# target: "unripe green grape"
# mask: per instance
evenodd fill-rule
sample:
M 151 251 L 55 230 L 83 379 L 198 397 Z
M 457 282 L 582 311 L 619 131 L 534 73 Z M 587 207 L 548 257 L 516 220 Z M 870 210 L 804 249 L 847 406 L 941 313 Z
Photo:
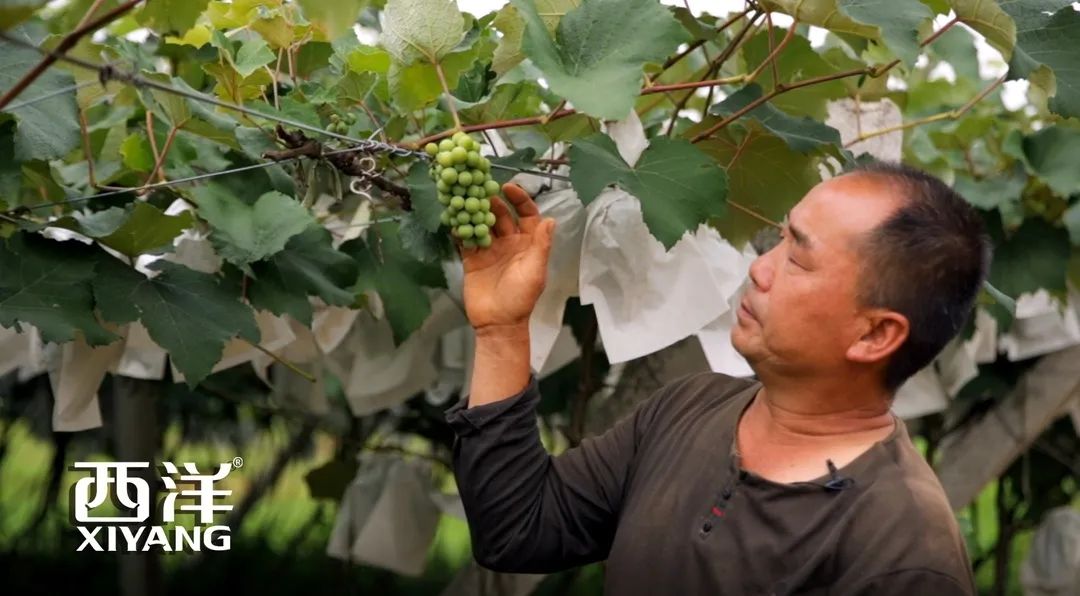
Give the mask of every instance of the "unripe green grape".
M 482 156 L 479 165 L 480 170 L 486 173 L 490 171 L 491 167 L 491 162 L 487 158 Z
M 452 140 L 448 139 L 444 139 L 440 142 L 438 147 L 440 151 L 448 152 L 452 150 L 456 145 Z
M 485 224 L 492 228 L 496 224 L 496 215 L 492 212 L 485 213 L 485 220 L 486 218 Z
M 480 209 L 480 200 L 474 197 L 470 197 L 464 200 L 464 207 L 467 212 L 472 213 L 477 213 Z
M 482 248 L 486 248 L 490 247 L 493 241 L 493 237 L 489 234 L 490 235 L 480 237 L 475 240 L 476 245 Z
M 486 214 L 478 211 L 479 212 L 472 213 L 470 222 L 474 225 L 486 223 Z
M 439 152 L 436 157 L 437 163 L 443 166 L 448 167 L 454 165 L 453 155 L 449 152 Z
M 484 189 L 487 195 L 494 195 L 500 192 L 500 187 L 498 182 L 492 179 L 487 179 L 484 183 Z
M 437 191 L 444 193 L 448 193 L 451 187 L 445 182 L 440 179 L 436 181 L 436 185 Z
M 487 178 L 486 174 L 478 169 L 473 168 L 469 170 L 473 180 L 473 184 L 481 185 L 485 183 Z
M 455 147 L 450 153 L 455 164 L 464 164 L 467 159 L 467 152 L 464 148 L 460 147 Z
M 489 235 L 490 231 L 488 226 L 483 223 L 478 224 L 474 224 L 473 230 L 476 237 L 481 238 Z
M 455 131 L 450 138 L 450 139 L 457 144 L 460 145 L 463 139 L 469 138 L 467 133 L 463 131 Z
M 443 193 L 439 193 L 438 200 L 442 205 L 447 206 L 451 204 L 451 199 L 449 195 Z
M 462 244 L 463 248 L 476 248 L 478 244 L 476 240 L 471 238 L 462 240 Z
M 442 180 L 448 184 L 453 184 L 458 181 L 459 176 L 457 170 L 451 167 L 442 170 L 440 175 Z
M 440 221 L 442 225 L 447 226 L 451 226 L 451 217 L 449 211 L 443 210 L 440 215 Z
M 474 227 L 470 224 L 462 224 L 457 227 L 458 232 L 458 236 L 462 238 L 472 238 L 474 234 Z
M 452 187 L 452 195 L 465 196 L 467 195 L 467 191 L 466 187 L 459 184 L 457 184 Z
M 474 184 L 469 186 L 466 193 L 468 197 L 472 197 L 479 198 L 482 196 L 482 187 L 481 187 Z
M 430 142 L 425 145 L 425 151 L 429 156 L 435 157 L 439 151 L 438 149 L 438 145 L 432 142 Z
M 460 211 L 455 215 L 458 224 L 464 224 L 471 223 L 471 215 L 464 211 Z
M 480 198 L 480 211 L 486 213 L 490 211 L 491 207 L 491 202 L 489 198 Z
M 456 210 L 460 210 L 464 208 L 467 204 L 466 199 L 460 196 L 453 196 L 450 200 L 449 205 Z
M 481 144 L 475 139 L 470 138 L 471 150 L 479 152 L 480 148 L 481 148 Z
M 461 185 L 466 187 L 472 184 L 472 174 L 466 170 L 458 173 L 457 182 Z
M 439 176 L 441 173 L 445 168 L 444 166 L 440 165 L 436 165 L 433 169 L 434 172 L 436 176 Z
M 480 156 L 478 152 L 474 151 L 468 151 L 466 162 L 468 166 L 474 168 L 478 166 L 480 161 Z

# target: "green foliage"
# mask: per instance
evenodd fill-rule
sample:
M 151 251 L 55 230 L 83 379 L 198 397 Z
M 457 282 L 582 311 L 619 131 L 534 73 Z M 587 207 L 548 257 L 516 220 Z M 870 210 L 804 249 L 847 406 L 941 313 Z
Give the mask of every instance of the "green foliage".
M 58 242 L 48 241 L 38 235 L 20 232 L 5 240 L 0 246 L 0 325 L 11 327 L 21 322 L 31 324 L 38 328 L 43 340 L 60 343 L 73 340 L 77 331 L 82 334 L 89 345 L 105 345 L 116 339 L 116 335 L 104 328 L 94 316 L 90 282 L 96 275 L 94 262 L 86 257 L 78 241 Z
M 0 113 L 12 115 L 17 123 L 14 138 L 14 158 L 19 162 L 33 160 L 48 160 L 62 157 L 79 144 L 79 125 L 76 115 L 75 92 L 59 93 L 47 99 L 21 106 L 16 103 L 7 105 Z M 0 93 L 7 91 L 27 72 L 39 63 L 42 57 L 32 50 L 15 46 L 0 40 Z M 68 73 L 55 69 L 46 72 L 23 91 L 20 98 L 29 99 L 44 97 L 70 87 L 75 83 Z M 20 36 L 23 32 L 16 30 L 13 35 Z
M 554 39 L 549 35 L 533 0 L 512 0 L 525 22 L 525 30 L 522 45 L 524 52 L 543 73 L 553 91 L 569 100 L 581 111 L 600 118 L 619 119 L 625 117 L 633 105 L 633 99 L 641 85 L 643 63 L 662 60 L 687 38 L 686 33 L 670 13 L 651 0 L 585 0 L 561 19 Z
M 399 232 L 399 224 L 383 223 L 372 226 L 373 235 L 370 240 L 356 239 L 341 246 L 341 251 L 351 256 L 359 264 L 359 278 L 355 290 L 360 292 L 373 291 L 381 297 L 386 314 L 393 330 L 394 342 L 399 344 L 420 327 L 432 308 L 425 288 L 445 287 L 446 281 L 442 270 L 436 265 L 422 263 L 404 250 Z
M 582 202 L 588 204 L 608 185 L 615 184 L 639 199 L 645 222 L 651 233 L 669 249 L 688 231 L 692 231 L 709 218 L 723 216 L 727 182 L 726 174 L 707 156 L 688 142 L 655 137 L 632 168 L 623 160 L 609 136 L 599 134 L 575 141 L 570 153 L 572 182 Z
M 1070 2 L 1063 0 L 1008 0 L 1001 3 L 1003 8 L 1011 15 L 1016 24 L 1016 46 L 1010 61 L 1010 78 L 1028 78 L 1034 84 L 1042 87 L 1046 94 L 1052 97 L 1049 104 L 1051 110 L 1064 116 L 1080 117 L 1080 71 L 1076 67 L 1080 58 L 1080 45 L 1075 43 L 1080 36 L 1080 13 L 1073 9 Z
M 491 138 L 491 183 L 505 184 L 520 169 L 563 168 L 585 204 L 614 184 L 638 199 L 647 228 L 667 248 L 704 222 L 740 248 L 769 220 L 778 221 L 823 175 L 849 159 L 836 129 L 824 124 L 831 99 L 893 100 L 907 121 L 935 117 L 903 130 L 906 159 L 946 178 L 986 216 L 999 247 L 992 282 L 1003 300 L 1044 287 L 1061 296 L 1068 271 L 1080 270 L 1075 244 L 1080 237 L 1078 145 L 1077 15 L 1064 0 L 888 0 L 766 0 L 758 5 L 829 30 L 824 46 L 813 47 L 803 26 L 776 52 L 787 31 L 761 23 L 744 37 L 745 17 L 719 31 L 728 15 L 696 14 L 652 0 L 517 0 L 478 19 L 461 13 L 452 0 L 150 1 L 69 51 L 82 59 L 108 62 L 160 84 L 245 107 L 249 114 L 154 88 L 95 82 L 97 73 L 68 65 L 52 67 L 0 112 L 0 234 L 6 238 L 0 256 L 1 325 L 33 324 L 57 342 L 82 334 L 95 345 L 115 338 L 103 324 L 141 319 L 191 383 L 206 376 L 225 341 L 238 335 L 254 339 L 253 308 L 311 323 L 316 303 L 366 309 L 376 295 L 399 343 L 423 324 L 430 311 L 428 289 L 445 285 L 443 262 L 458 258 L 440 218 L 453 189 L 435 186 L 427 159 L 372 153 L 379 184 L 366 196 L 350 192 L 349 179 L 367 158 L 316 159 L 314 151 L 262 168 L 269 156 L 313 139 L 324 153 L 350 146 L 319 131 L 418 148 L 416 141 L 466 126 Z M 1030 79 L 1032 107 L 1010 113 L 993 92 L 962 114 L 935 115 L 965 106 L 984 86 L 971 33 L 956 25 L 925 47 L 932 15 L 951 11 L 1005 54 L 1012 78 Z M 42 8 L 37 0 L 0 1 L 0 24 L 23 38 L 52 45 L 84 18 L 92 0 Z M 101 249 L 132 259 L 166 253 L 185 230 L 207 234 L 223 269 L 208 275 L 166 261 L 148 278 Z M 606 121 L 624 119 L 634 109 L 648 145 L 633 167 L 626 163 L 603 130 Z M 42 58 L 38 52 L 8 45 L 0 49 L 0 90 L 9 89 Z M 134 189 L 151 182 L 209 175 L 240 167 L 242 172 L 150 192 Z M 46 228 L 67 228 L 92 242 L 56 242 L 40 234 Z M 896 57 L 902 64 L 879 76 L 833 76 L 889 63 Z M 770 99 L 693 143 L 698 135 L 768 94 Z M 931 80 L 931 71 L 943 62 L 952 65 L 958 81 Z M 195 212 L 164 215 L 177 196 L 195 204 Z M 138 26 L 151 30 L 145 43 L 122 38 Z M 91 200 L 105 186 L 134 190 Z M 289 123 L 277 134 L 278 117 L 304 124 L 303 136 Z M 680 55 L 681 44 L 697 40 L 702 46 Z M 408 201 L 382 188 L 406 188 Z M 699 81 L 714 78 L 730 81 L 709 87 Z M 985 308 L 998 304 L 987 289 Z M 75 92 L 72 83 L 93 83 Z
M 886 45 L 907 64 L 913 64 L 919 54 L 919 32 L 922 27 L 933 16 L 927 6 L 918 0 L 838 0 L 839 11 L 857 22 L 878 26 L 880 34 Z
M 284 249 L 262 261 L 252 264 L 254 279 L 250 286 L 249 297 L 253 306 L 278 314 L 286 314 L 307 325 L 311 325 L 313 312 L 308 296 L 316 296 L 328 304 L 338 306 L 351 306 L 357 298 L 351 289 L 357 281 L 358 269 L 356 262 L 343 253 L 333 248 L 330 233 L 319 225 L 311 224 L 302 232 L 290 238 Z
M 781 138 L 794 150 L 804 153 L 817 149 L 840 145 L 840 135 L 834 128 L 807 117 L 797 118 L 786 114 L 765 102 L 745 114 L 744 117 L 755 119 L 768 130 Z M 751 83 L 730 96 L 722 102 L 711 107 L 708 113 L 721 116 L 729 116 L 762 96 L 762 90 L 759 85 Z
M 248 203 L 218 186 L 207 186 L 194 190 L 192 195 L 197 205 L 199 215 L 209 223 L 213 229 L 211 237 L 220 255 L 225 259 L 239 266 L 244 266 L 272 255 L 283 249 L 289 239 L 305 230 L 314 220 L 308 210 L 292 198 L 275 191 L 264 194 L 252 203 Z
M 174 364 L 184 375 L 188 386 L 193 387 L 205 378 L 220 358 L 226 341 L 238 336 L 252 343 L 258 343 L 261 337 L 251 308 L 239 300 L 237 295 L 219 277 L 195 271 L 168 261 L 157 261 L 150 267 L 158 273 L 153 277 L 146 277 L 116 260 L 102 255 L 92 281 L 95 301 L 105 320 L 120 324 L 140 320 L 153 340 L 168 351 Z

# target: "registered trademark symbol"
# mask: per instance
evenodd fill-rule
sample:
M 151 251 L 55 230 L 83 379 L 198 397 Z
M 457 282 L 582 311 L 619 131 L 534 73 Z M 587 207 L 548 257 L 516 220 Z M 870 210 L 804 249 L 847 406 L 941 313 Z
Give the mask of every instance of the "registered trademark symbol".
M 237 456 L 233 458 L 232 463 L 234 469 L 239 469 L 244 465 L 244 461 L 242 457 Z

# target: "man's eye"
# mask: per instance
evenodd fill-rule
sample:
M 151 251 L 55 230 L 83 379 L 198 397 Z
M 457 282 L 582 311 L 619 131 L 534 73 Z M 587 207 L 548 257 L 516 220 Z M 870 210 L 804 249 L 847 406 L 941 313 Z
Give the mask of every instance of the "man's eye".
M 803 268 L 798 262 L 791 258 L 790 258 L 787 260 L 800 268 Z

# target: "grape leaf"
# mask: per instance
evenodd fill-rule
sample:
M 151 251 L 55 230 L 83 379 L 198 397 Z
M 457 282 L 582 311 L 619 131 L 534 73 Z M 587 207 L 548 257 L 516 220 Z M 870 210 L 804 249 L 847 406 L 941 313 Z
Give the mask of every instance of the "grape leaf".
M 954 189 L 971 204 L 981 209 L 987 210 L 1008 208 L 1010 204 L 1018 205 L 1023 191 L 1029 178 L 1021 166 L 1016 169 L 996 176 L 976 180 L 966 173 L 957 172 L 954 184 Z
M 444 207 L 438 202 L 436 186 L 430 175 L 431 169 L 431 164 L 425 160 L 417 160 L 411 167 L 407 176 L 407 182 L 411 196 L 412 211 L 416 222 L 428 231 L 435 232 L 441 225 L 440 217 Z
M 401 219 L 398 232 L 403 250 L 409 255 L 422 263 L 429 264 L 437 263 L 441 260 L 454 258 L 456 250 L 444 230 L 429 231 L 420 224 L 415 213 L 407 213 Z
M 1044 180 L 1055 192 L 1066 196 L 1080 192 L 1080 170 L 1077 166 L 1076 157 L 1080 152 L 1080 131 L 1062 126 L 1053 125 L 1044 128 L 1024 138 L 1022 143 L 1025 159 L 1035 173 Z
M 23 91 L 14 102 L 4 107 L 0 112 L 13 115 L 17 124 L 15 132 L 14 157 L 19 162 L 38 159 L 48 160 L 62 157 L 80 144 L 80 126 L 76 117 L 77 109 L 74 90 L 62 93 L 57 92 L 74 85 L 74 78 L 63 70 L 53 68 L 47 70 Z M 41 55 L 30 49 L 18 47 L 0 40 L 0 94 L 11 88 L 28 72 L 40 62 Z M 53 93 L 59 93 L 49 98 L 20 106 L 20 102 L 34 100 Z M 11 35 L 22 36 L 17 29 Z
M 494 55 L 492 66 L 496 73 L 501 76 L 518 64 L 525 58 L 521 48 L 525 24 L 513 5 L 506 4 L 497 13 L 491 24 L 503 34 Z M 564 14 L 580 4 L 580 0 L 534 0 L 535 5 L 549 33 L 554 34 L 559 21 Z
M 35 10 L 46 3 L 46 0 L 0 0 L 0 30 L 6 30 L 16 25 L 32 16 Z
M 255 37 L 244 42 L 236 53 L 234 65 L 237 72 L 243 77 L 248 77 L 263 66 L 268 64 L 276 58 L 275 54 L 270 50 L 266 41 L 259 37 Z
M 165 247 L 171 247 L 173 240 L 184 230 L 191 226 L 194 219 L 190 212 L 185 211 L 177 215 L 167 215 L 159 209 L 145 202 L 136 202 L 125 222 L 114 232 L 104 237 L 98 238 L 99 242 L 129 257 L 134 257 L 140 254 L 150 253 Z
M 432 63 L 438 62 L 455 48 L 462 39 L 465 32 L 465 21 L 454 0 L 388 0 L 382 15 L 382 32 L 379 42 L 397 61 L 407 66 L 422 58 Z
M 247 203 L 216 185 L 209 185 L 192 191 L 199 215 L 209 223 L 213 229 L 211 239 L 221 257 L 241 267 L 281 251 L 290 238 L 300 233 L 315 221 L 310 213 L 296 200 L 279 192 L 273 191 L 265 193 L 252 204 Z
M 442 93 L 442 87 L 435 67 L 430 63 L 419 61 L 408 65 L 395 61 L 390 64 L 387 79 L 390 93 L 396 106 L 405 111 L 412 111 L 423 107 L 435 101 Z M 453 88 L 457 86 L 461 74 L 471 68 L 478 59 L 493 48 L 494 42 L 484 39 L 463 50 L 452 53 L 444 57 L 440 64 L 447 81 L 448 87 Z
M 1011 15 L 1016 25 L 1016 45 L 1009 63 L 1009 79 L 1026 78 L 1050 95 L 1049 108 L 1060 115 L 1068 117 L 1080 117 L 1080 44 L 1075 43 L 1080 37 L 1080 15 L 1067 0 L 1006 0 L 1001 2 L 1001 7 Z M 1051 16 L 1045 13 L 1056 10 Z
M 333 248 L 330 233 L 319 225 L 311 225 L 301 233 L 290 238 L 284 249 L 265 260 L 251 264 L 256 280 L 248 287 L 248 296 L 254 306 L 278 314 L 288 314 L 298 321 L 311 326 L 313 312 L 308 296 L 317 296 L 329 305 L 350 306 L 355 300 L 355 294 L 351 289 L 357 281 L 358 269 L 355 261 L 347 255 Z
M 838 0 L 839 10 L 857 22 L 873 25 L 879 28 L 885 44 L 905 63 L 909 65 L 914 63 L 919 54 L 919 28 L 934 16 L 932 11 L 924 4 L 918 0 Z
M 820 0 L 809 2 L 802 0 L 763 0 L 759 3 L 765 8 L 769 10 L 782 12 L 798 19 L 801 24 L 814 25 L 824 28 L 836 33 L 846 33 L 864 37 L 874 37 L 877 33 L 877 28 L 871 25 L 861 23 L 847 16 L 838 6 L 838 0 Z
M 359 265 L 359 279 L 354 289 L 359 292 L 376 291 L 382 299 L 387 317 L 393 330 L 395 344 L 399 345 L 414 331 L 419 328 L 430 313 L 431 307 L 425 287 L 445 287 L 446 281 L 441 266 L 421 263 L 409 255 L 402 246 L 397 223 L 385 222 L 371 226 L 367 240 L 360 238 L 348 241 L 340 247 L 341 251 L 351 256 Z
M 351 29 L 368 0 L 336 0 L 332 2 L 325 0 L 298 0 L 305 17 L 313 24 L 315 29 L 323 34 L 324 38 L 330 40 L 337 39 Z
M 653 0 L 586 0 L 563 16 L 558 25 L 555 40 L 550 36 L 533 0 L 511 0 L 526 24 L 522 44 L 523 51 L 543 73 L 550 89 L 570 101 L 578 110 L 600 118 L 621 119 L 630 111 L 639 92 L 642 81 L 644 63 L 664 60 L 681 42 L 687 41 L 688 34 L 669 12 Z
M 507 4 L 498 11 L 492 24 L 502 35 L 493 57 L 492 67 L 499 76 L 503 75 L 523 60 L 524 56 L 521 52 L 521 42 L 525 26 L 513 5 Z
M 50 226 L 69 229 L 83 234 L 129 257 L 155 252 L 161 249 L 171 247 L 173 240 L 184 230 L 191 226 L 194 219 L 190 212 L 183 212 L 177 215 L 167 215 L 158 208 L 148 203 L 139 201 L 133 203 L 126 208 L 114 207 L 105 210 L 87 214 L 79 213 L 50 222 Z
M 781 138 L 794 150 L 806 153 L 822 147 L 839 146 L 841 141 L 839 133 L 836 129 L 807 117 L 797 118 L 784 113 L 766 102 L 746 113 L 743 117 L 755 119 L 764 127 Z M 711 107 L 709 113 L 721 116 L 727 116 L 741 109 L 762 96 L 762 88 L 755 83 L 751 83 L 728 97 L 722 102 Z
M 538 84 L 532 81 L 520 81 L 518 82 L 498 85 L 485 101 L 459 111 L 460 117 L 463 123 L 481 123 L 523 117 L 535 114 L 539 111 L 541 105 L 540 88 Z
M 948 0 L 957 17 L 964 23 L 983 35 L 990 44 L 1001 53 L 1005 60 L 1009 59 L 1013 51 L 1017 35 L 1017 28 L 1009 14 L 1003 10 L 995 0 Z
M 1041 219 L 1029 218 L 1007 239 L 1002 237 L 999 226 L 988 226 L 991 237 L 996 241 L 989 279 L 990 283 L 1008 296 L 1017 297 L 1026 292 L 1034 292 L 1042 287 L 1052 292 L 1065 292 L 1065 272 L 1070 253 L 1069 236 L 1066 230 L 1054 226 Z
M 574 141 L 569 153 L 571 165 L 570 176 L 580 199 L 587 205 L 608 185 L 615 184 L 640 200 L 644 220 L 651 233 L 669 250 L 687 231 L 692 232 L 709 218 L 723 215 L 728 187 L 726 174 L 705 154 L 685 140 L 654 137 L 633 168 L 623 160 L 611 138 L 602 133 Z
M 207 7 L 209 0 L 147 0 L 143 7 L 136 15 L 136 19 L 140 24 L 154 29 L 159 33 L 168 33 L 183 34 L 194 25 L 197 19 Z
M 74 340 L 76 330 L 82 333 L 89 345 L 96 346 L 110 344 L 117 336 L 102 327 L 94 315 L 90 282 L 95 276 L 94 260 L 87 257 L 92 249 L 77 241 L 59 242 L 48 240 L 35 234 L 18 232 L 0 243 L 0 325 L 11 327 L 23 322 L 37 327 L 44 341 L 61 343 Z
M 140 320 L 154 341 L 168 351 L 171 360 L 183 374 L 189 387 L 193 387 L 209 375 L 213 367 L 221 358 L 225 342 L 238 335 L 255 344 L 261 339 L 252 308 L 241 302 L 230 286 L 214 275 L 199 272 L 169 261 L 159 260 L 148 266 L 158 274 L 149 278 L 114 259 L 102 257 L 93 279 L 93 294 L 104 319 L 120 324 Z
M 787 213 L 821 178 L 814 158 L 794 151 L 780 138 L 764 131 L 760 126 L 754 125 L 741 140 L 722 137 L 706 140 L 697 145 L 725 168 L 729 184 L 727 198 L 774 221 L 780 221 Z M 723 237 L 739 249 L 765 224 L 740 210 L 729 209 L 726 216 L 713 222 Z

